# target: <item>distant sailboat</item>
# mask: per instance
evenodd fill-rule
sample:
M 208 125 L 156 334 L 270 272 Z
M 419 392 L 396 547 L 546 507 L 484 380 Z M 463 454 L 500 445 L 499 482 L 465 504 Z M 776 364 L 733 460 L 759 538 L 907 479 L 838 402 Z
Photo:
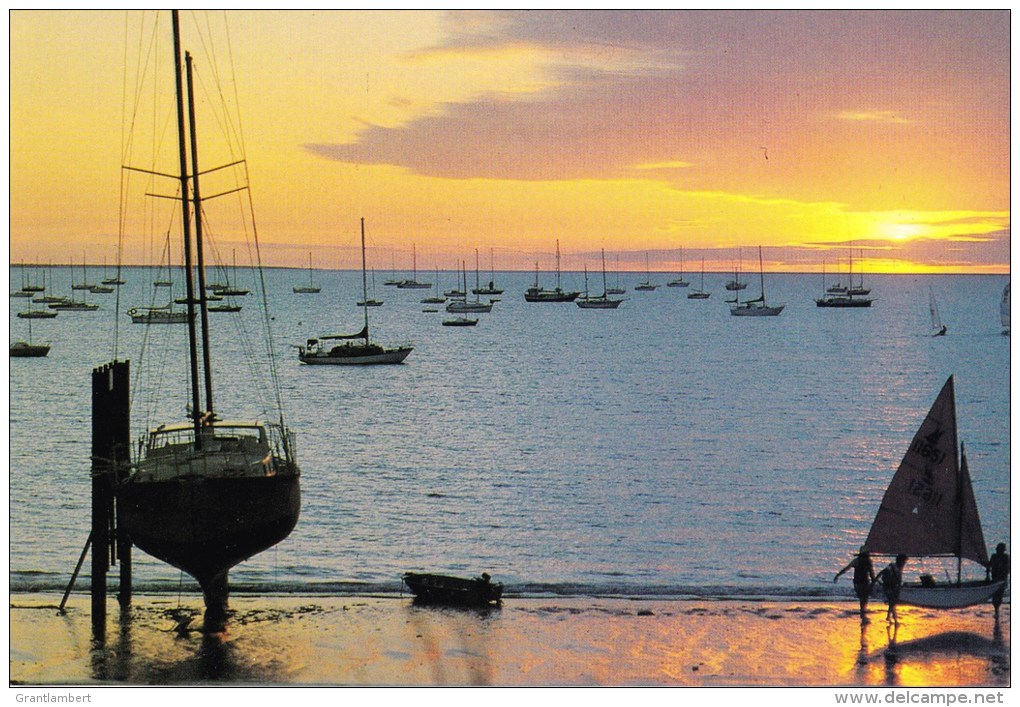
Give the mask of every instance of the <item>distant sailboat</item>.
M 689 299 L 701 300 L 710 298 L 710 293 L 705 292 L 704 287 L 704 257 L 702 260 L 702 265 L 700 287 L 698 290 L 690 291 L 687 296 Z
M 447 298 L 440 295 L 439 274 L 438 267 L 436 270 L 435 295 L 423 298 L 420 303 L 429 304 L 445 304 Z
M 732 315 L 737 316 L 752 316 L 756 317 L 771 316 L 778 316 L 783 310 L 786 305 L 766 305 L 761 247 L 759 245 L 759 257 L 761 288 L 761 294 L 759 298 L 748 300 L 743 303 L 739 303 L 739 294 L 733 302 L 735 304 L 730 309 Z
M 308 269 L 309 281 L 309 285 L 295 286 L 292 289 L 293 293 L 302 294 L 320 293 L 322 288 L 314 284 L 312 265 L 312 255 L 310 251 L 308 255 L 309 260 Z
M 361 218 L 361 225 L 364 326 L 362 330 L 354 334 L 345 334 L 321 336 L 317 339 L 308 339 L 305 346 L 299 346 L 299 359 L 302 363 L 316 365 L 354 365 L 397 364 L 402 363 L 413 350 L 411 346 L 384 347 L 371 341 L 369 331 L 369 318 L 367 300 L 367 268 L 365 250 L 365 241 L 364 218 Z M 334 344 L 324 342 L 343 342 Z
M 738 248 L 738 265 L 735 271 L 734 279 L 729 281 L 725 286 L 726 291 L 737 291 L 745 289 L 747 287 L 747 283 L 740 280 L 740 276 L 742 261 L 742 250 Z
M 400 281 L 396 286 L 400 289 L 429 289 L 433 285 L 430 283 L 417 281 L 416 260 L 416 245 L 412 243 L 413 253 L 413 275 L 412 279 Z
M 857 295 L 851 292 L 849 288 L 838 287 L 825 289 L 825 285 L 824 264 L 823 265 L 823 287 L 825 294 L 823 297 L 815 299 L 816 305 L 822 308 L 867 308 L 871 306 L 873 299 Z M 851 253 L 849 271 L 850 283 L 853 279 L 852 270 L 852 250 Z
M 929 300 L 929 305 L 931 320 L 931 328 L 932 336 L 944 336 L 947 332 L 947 328 L 942 322 L 932 287 L 929 286 L 930 297 Z
M 637 291 L 653 291 L 659 286 L 650 282 L 650 272 L 649 257 L 646 252 L 646 280 L 643 282 L 636 285 L 634 289 Z
M 10 345 L 10 357 L 26 357 L 35 358 L 47 356 L 51 348 L 49 344 L 34 344 L 32 338 L 31 321 L 28 322 L 28 341 L 18 341 Z
M 482 303 L 476 293 L 474 302 L 468 301 L 466 293 L 462 298 L 451 301 L 446 307 L 446 312 L 457 313 L 490 313 L 493 306 L 492 302 L 486 303 Z M 467 293 L 467 285 L 465 265 L 462 260 L 462 264 L 464 287 L 464 292 Z M 476 250 L 476 285 L 478 284 L 479 275 L 477 268 L 477 248 Z M 473 290 L 477 293 L 480 288 L 476 286 Z
M 668 283 L 667 284 L 668 287 L 688 287 L 690 283 L 683 278 L 683 250 L 681 246 L 679 251 L 680 269 L 679 278 Z
M 572 302 L 580 295 L 580 291 L 574 291 L 568 292 L 561 289 L 560 284 L 560 255 L 559 242 L 557 239 L 556 256 L 556 269 L 557 283 L 555 289 L 549 290 L 539 286 L 538 273 L 538 265 L 536 261 L 535 280 L 535 284 L 526 290 L 524 299 L 528 302 Z
M 497 295 L 501 294 L 505 291 L 501 288 L 496 287 L 494 280 L 494 258 L 493 249 L 490 249 L 490 279 L 488 285 L 485 287 L 477 287 L 472 290 L 473 294 L 480 295 Z M 477 258 L 477 250 L 476 252 L 476 260 Z
M 609 289 L 606 285 L 605 253 L 603 248 L 602 257 L 603 294 L 596 297 L 590 297 L 588 293 L 588 285 L 587 268 L 585 268 L 585 291 L 584 296 L 575 302 L 579 308 L 592 309 L 616 309 L 625 299 L 613 299 L 608 296 Z

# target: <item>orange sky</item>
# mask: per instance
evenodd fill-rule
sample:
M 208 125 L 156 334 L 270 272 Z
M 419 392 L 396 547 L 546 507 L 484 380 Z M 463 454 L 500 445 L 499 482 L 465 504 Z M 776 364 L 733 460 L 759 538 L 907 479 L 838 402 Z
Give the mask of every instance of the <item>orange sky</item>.
M 680 246 L 687 262 L 725 270 L 763 244 L 768 269 L 806 271 L 844 267 L 850 244 L 868 272 L 1009 272 L 1009 13 L 993 12 L 316 12 L 194 13 L 182 12 L 183 44 L 194 53 L 203 93 L 219 87 L 240 111 L 263 259 L 270 264 L 302 266 L 312 250 L 317 267 L 359 267 L 358 218 L 367 218 L 371 261 L 381 268 L 410 266 L 413 244 L 420 270 L 449 269 L 478 250 L 499 269 L 551 268 L 558 239 L 565 270 L 595 263 L 601 248 L 624 268 L 677 269 Z M 169 66 L 169 18 L 122 12 L 12 11 L 10 18 L 10 257 L 12 262 L 116 261 L 118 239 L 125 114 L 124 85 L 134 86 L 138 56 L 157 35 L 146 70 Z M 153 235 L 169 227 L 124 216 L 124 262 L 157 262 L 161 248 Z M 243 245 L 240 232 L 226 230 L 212 235 L 220 257 Z M 203 145 L 203 165 L 228 159 Z

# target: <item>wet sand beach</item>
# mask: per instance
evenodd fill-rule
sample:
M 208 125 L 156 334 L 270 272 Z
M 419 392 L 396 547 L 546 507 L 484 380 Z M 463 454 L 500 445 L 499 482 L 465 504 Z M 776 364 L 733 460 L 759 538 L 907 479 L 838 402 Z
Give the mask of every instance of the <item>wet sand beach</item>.
M 19 685 L 93 685 L 462 686 L 1008 686 L 1010 682 L 1010 613 L 1006 605 L 997 624 L 990 605 L 943 613 L 903 606 L 898 632 L 887 628 L 883 603 L 872 604 L 869 624 L 862 629 L 854 602 L 643 600 L 589 598 L 508 598 L 500 609 L 464 610 L 415 606 L 407 596 L 343 596 L 232 597 L 232 618 L 226 633 L 209 637 L 191 627 L 201 626 L 201 601 L 196 597 L 136 596 L 131 610 L 122 613 L 111 598 L 105 644 L 93 647 L 88 596 L 73 596 L 64 615 L 58 615 L 53 597 L 27 594 L 10 597 L 10 681 Z

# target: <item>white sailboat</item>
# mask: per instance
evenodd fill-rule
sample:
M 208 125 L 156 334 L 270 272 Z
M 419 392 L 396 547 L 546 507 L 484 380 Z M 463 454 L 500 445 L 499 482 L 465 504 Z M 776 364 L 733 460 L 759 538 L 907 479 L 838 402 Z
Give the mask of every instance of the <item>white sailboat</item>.
M 740 280 L 740 276 L 742 261 L 742 250 L 738 248 L 738 264 L 735 270 L 734 279 L 727 282 L 724 288 L 728 291 L 737 291 L 745 289 L 747 287 L 747 283 Z
M 312 265 L 312 255 L 309 251 L 309 262 L 308 267 L 309 281 L 309 285 L 295 286 L 292 289 L 293 293 L 300 294 L 312 294 L 321 292 L 321 287 L 314 284 Z
M 956 559 L 956 580 L 944 581 L 929 574 L 921 575 L 920 583 L 904 582 L 900 594 L 900 603 L 938 609 L 960 608 L 986 602 L 1005 582 L 984 580 L 962 581 L 962 562 L 967 559 L 985 569 L 989 561 L 976 501 L 963 448 L 958 444 L 954 384 L 954 378 L 950 376 L 912 440 L 883 497 L 865 544 L 873 555 L 907 555 L 910 560 L 936 557 Z
M 302 363 L 314 365 L 356 365 L 397 364 L 402 363 L 413 350 L 411 346 L 384 347 L 371 341 L 369 330 L 369 320 L 367 299 L 367 270 L 365 248 L 364 218 L 361 218 L 361 227 L 363 274 L 363 294 L 364 326 L 362 330 L 354 334 L 329 335 L 308 339 L 304 346 L 299 346 L 299 359 Z
M 755 317 L 774 316 L 778 316 L 783 310 L 786 305 L 766 305 L 761 247 L 759 245 L 759 263 L 760 269 L 761 291 L 760 297 L 740 303 L 738 294 L 736 299 L 732 301 L 734 306 L 730 308 L 731 315 L 738 316 L 751 316 Z
M 947 328 L 942 322 L 932 287 L 929 286 L 930 295 L 929 302 L 929 307 L 931 319 L 931 334 L 933 337 L 938 336 L 944 336 L 947 332 Z

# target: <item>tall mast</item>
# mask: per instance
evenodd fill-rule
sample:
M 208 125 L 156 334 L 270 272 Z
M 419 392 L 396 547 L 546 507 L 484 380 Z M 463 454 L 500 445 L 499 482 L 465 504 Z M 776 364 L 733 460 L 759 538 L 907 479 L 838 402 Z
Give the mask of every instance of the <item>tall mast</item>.
M 557 282 L 556 290 L 560 290 L 560 255 L 559 240 L 557 238 L 556 262 L 557 278 L 556 282 Z
M 759 246 L 759 254 L 760 274 L 761 294 L 763 306 L 764 306 L 765 297 L 764 292 L 764 281 L 763 270 L 762 253 L 761 246 Z
M 365 238 L 364 218 L 362 217 L 360 221 L 361 225 L 361 239 L 363 267 L 363 300 L 364 318 L 365 322 L 364 326 L 366 345 L 369 343 L 367 286 L 366 263 Z
M 194 97 L 193 86 L 193 67 L 191 53 L 185 52 L 192 166 L 192 192 L 194 209 L 199 305 L 201 321 L 201 336 L 203 363 L 203 371 L 206 399 L 206 413 L 211 421 L 214 412 L 210 352 L 209 329 L 203 249 L 201 206 Z
M 604 247 L 601 252 L 602 264 L 603 284 L 604 288 L 603 297 L 607 296 L 608 292 L 607 284 L 606 279 L 606 273 L 605 260 Z
M 192 399 L 191 412 L 195 430 L 195 448 L 201 449 L 200 421 L 201 409 L 199 394 L 196 329 L 195 328 L 195 303 L 191 253 L 190 214 L 188 199 L 187 153 L 184 114 L 184 100 L 178 10 L 172 10 L 172 19 L 174 46 L 174 65 L 177 106 L 177 118 L 178 136 L 183 239 L 185 263 L 185 274 L 188 320 L 189 354 Z

